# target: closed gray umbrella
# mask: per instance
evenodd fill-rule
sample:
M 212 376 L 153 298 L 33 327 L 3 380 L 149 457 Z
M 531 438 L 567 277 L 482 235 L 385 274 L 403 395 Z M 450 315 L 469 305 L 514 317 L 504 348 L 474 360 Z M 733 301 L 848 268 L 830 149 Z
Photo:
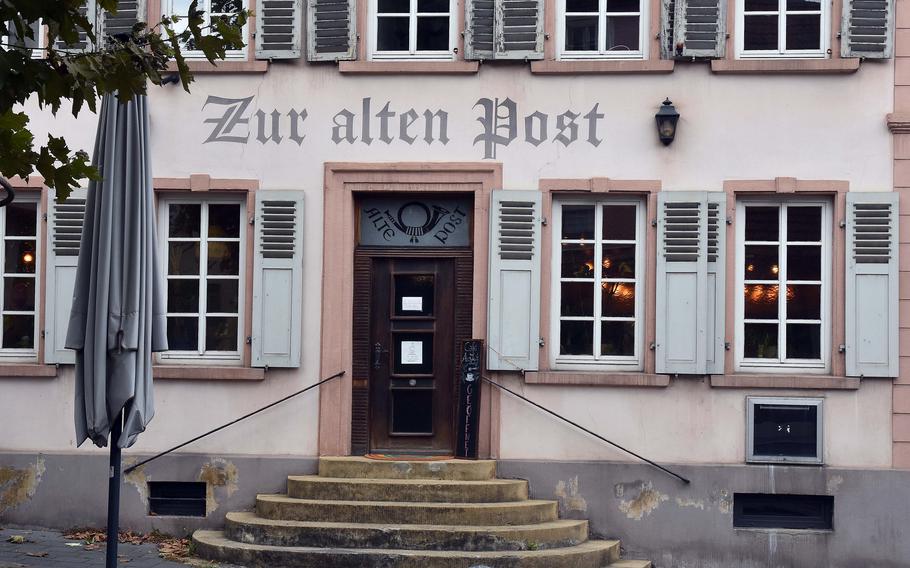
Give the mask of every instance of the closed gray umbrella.
M 166 350 L 163 285 L 157 260 L 154 205 L 149 142 L 147 101 L 144 95 L 122 104 L 112 95 L 106 95 L 102 103 L 93 161 L 102 176 L 102 181 L 90 182 L 76 275 L 73 304 L 65 346 L 76 351 L 75 423 L 78 446 L 88 438 L 98 446 L 106 446 L 110 435 L 111 446 L 108 512 L 107 567 L 117 566 L 121 449 L 132 445 L 154 415 L 152 384 L 152 352 Z

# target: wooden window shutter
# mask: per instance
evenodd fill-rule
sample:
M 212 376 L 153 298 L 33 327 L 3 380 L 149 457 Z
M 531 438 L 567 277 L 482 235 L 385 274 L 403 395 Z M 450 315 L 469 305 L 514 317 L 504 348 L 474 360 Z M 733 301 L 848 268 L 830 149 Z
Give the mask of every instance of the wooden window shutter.
M 301 55 L 301 45 L 303 0 L 259 0 L 256 15 L 255 55 L 257 59 L 298 59 Z
M 877 193 L 847 192 L 845 312 L 846 374 L 851 376 L 898 377 L 898 255 L 898 194 L 894 192 Z
M 844 0 L 843 7 L 841 37 L 841 51 L 842 57 L 860 57 L 874 59 L 883 59 L 890 58 L 893 50 L 894 34 L 894 0 Z
M 64 348 L 71 312 L 79 251 L 86 205 L 87 189 L 74 189 L 65 202 L 59 202 L 55 199 L 49 200 L 46 246 L 46 268 L 44 330 L 45 334 L 44 353 L 44 362 L 50 364 L 75 364 L 75 352 Z
M 725 52 L 726 36 L 726 16 L 727 2 L 723 0 L 674 0 L 674 49 L 675 57 L 684 59 L 693 58 L 722 58 Z
M 660 46 L 660 55 L 661 59 L 673 59 L 675 56 L 674 26 L 675 18 L 675 10 L 676 0 L 661 0 L 661 10 L 659 40 Z
M 252 367 L 298 367 L 301 362 L 303 241 L 303 191 L 261 191 L 256 193 L 252 331 Z
M 308 61 L 327 61 L 350 60 L 356 59 L 357 36 L 356 31 L 356 0 L 308 0 L 307 13 Z
M 725 288 L 726 244 L 726 194 L 722 192 L 709 192 L 707 196 L 707 287 L 706 291 L 707 297 L 706 305 L 707 309 L 706 358 L 706 374 L 724 374 L 725 350 L 725 309 L 726 305 Z
M 16 46 L 28 49 L 38 48 L 42 43 L 40 39 L 43 32 L 43 27 L 40 20 L 29 23 L 22 22 L 26 29 L 31 29 L 32 37 L 28 37 L 27 30 L 21 37 L 15 25 L 15 22 L 11 20 L 5 23 L 8 31 L 8 42 L 10 46 Z M 33 53 L 31 53 L 32 58 L 37 56 Z
M 134 26 L 139 22 L 144 22 L 148 19 L 146 0 L 119 0 L 116 14 L 101 10 L 98 14 L 95 33 L 101 47 L 105 47 L 105 42 L 108 37 L 115 36 L 119 34 L 130 34 Z
M 494 58 L 494 16 L 496 9 L 496 0 L 466 0 L 465 7 L 465 34 L 464 38 L 465 52 L 465 60 L 489 60 Z
M 54 48 L 65 52 L 86 51 L 93 49 L 92 43 L 86 32 L 77 26 L 78 36 L 77 42 L 72 44 L 67 44 L 59 37 L 55 43 Z M 96 37 L 99 37 L 97 10 L 94 0 L 86 0 L 84 4 L 79 8 L 79 12 L 86 17 L 89 23 L 92 27 Z
M 467 0 L 465 6 L 465 59 L 537 60 L 543 59 L 544 49 L 544 0 Z
M 674 192 L 658 193 L 658 228 L 656 326 L 656 369 L 658 373 L 706 374 L 707 349 L 708 341 L 707 251 L 708 233 L 706 192 Z
M 493 370 L 517 371 L 522 370 L 537 370 L 540 344 L 539 334 L 541 262 L 541 193 L 537 191 L 496 190 L 491 195 L 490 264 L 488 302 L 487 368 Z

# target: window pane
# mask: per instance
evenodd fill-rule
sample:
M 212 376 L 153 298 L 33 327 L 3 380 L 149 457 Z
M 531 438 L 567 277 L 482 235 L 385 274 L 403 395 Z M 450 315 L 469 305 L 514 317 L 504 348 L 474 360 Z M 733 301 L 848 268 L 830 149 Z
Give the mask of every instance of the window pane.
M 606 10 L 608 13 L 625 12 L 639 12 L 640 10 L 639 0 L 607 0 L 607 5 Z
M 636 234 L 636 206 L 632 205 L 608 205 L 603 207 L 603 240 L 635 240 Z
M 34 316 L 28 315 L 3 315 L 3 339 L 2 348 L 25 349 L 30 349 L 34 347 Z
M 171 204 L 169 207 L 169 231 L 168 235 L 171 237 L 199 237 L 200 233 L 201 215 L 201 206 L 198 204 Z
M 394 278 L 395 300 L 395 316 L 428 316 L 434 314 L 435 286 L 435 276 L 431 274 L 396 274 Z
M 821 17 L 820 13 L 813 15 L 788 15 L 786 22 L 786 49 L 793 50 L 816 50 L 820 49 L 821 43 L 820 27 Z
M 800 241 L 821 242 L 821 207 L 788 207 L 787 212 L 787 239 L 789 242 Z
M 589 240 L 594 238 L 594 207 L 584 206 L 562 206 L 562 239 L 567 240 Z
M 170 242 L 168 246 L 168 253 L 169 257 L 168 266 L 168 274 L 173 275 L 194 275 L 199 274 L 199 268 L 200 246 L 198 242 Z
M 37 218 L 36 214 L 37 203 L 14 202 L 6 206 L 6 235 L 11 236 L 35 236 Z
M 383 17 L 378 18 L 377 29 L 377 49 L 380 51 L 408 51 L 409 47 L 409 21 L 407 17 Z
M 774 404 L 756 404 L 754 408 L 754 454 L 760 456 L 784 456 L 817 457 L 817 452 L 818 406 L 797 404 L 783 406 Z
M 787 319 L 820 319 L 820 285 L 787 285 Z
M 450 5 L 449 0 L 418 0 L 418 12 L 427 12 L 448 13 L 450 9 Z
M 561 274 L 564 278 L 594 278 L 594 246 L 586 244 L 562 244 L 562 254 L 561 261 L 562 265 Z
M 417 22 L 417 51 L 447 51 L 449 48 L 449 16 L 440 17 L 434 16 L 432 17 L 418 17 Z
M 606 356 L 634 356 L 634 351 L 635 337 L 634 322 L 626 321 L 603 321 L 601 329 L 601 355 Z
M 602 294 L 602 315 L 605 317 L 635 317 L 635 285 L 631 283 L 625 283 L 605 282 L 601 284 Z
M 777 245 L 746 245 L 744 256 L 744 275 L 746 280 L 778 280 L 779 270 L 779 266 L 778 255 L 779 249 Z
M 779 211 L 777 207 L 746 207 L 745 241 L 778 241 L 779 235 Z
M 616 51 L 637 51 L 639 48 L 639 16 L 608 16 L 606 19 L 606 49 Z
M 222 317 L 206 317 L 206 345 L 205 347 L 207 351 L 236 351 L 238 348 L 237 338 L 238 320 L 236 317 Z
M 561 305 L 560 314 L 563 316 L 593 316 L 594 305 L 593 283 L 583 282 L 562 282 L 560 300 Z
M 787 324 L 787 357 L 791 359 L 820 359 L 820 324 Z
M 567 355 L 593 355 L 593 321 L 560 321 L 560 354 Z
M 35 278 L 4 278 L 4 291 L 3 306 L 4 310 L 13 311 L 30 311 L 35 309 Z
M 410 13 L 410 0 L 379 0 L 378 5 L 378 13 Z
M 5 243 L 5 272 L 10 273 L 24 273 L 31 274 L 35 273 L 36 262 L 35 245 L 35 241 L 15 241 L 7 240 Z
M 398 333 L 394 334 L 392 358 L 394 362 L 393 369 L 394 374 L 430 374 L 434 373 L 433 364 L 433 349 L 434 333 Z
M 778 50 L 778 16 L 753 16 L 747 15 L 744 19 L 744 50 Z
M 599 4 L 598 0 L 566 0 L 566 12 L 598 12 L 599 8 Z
M 778 328 L 777 324 L 760 324 L 748 323 L 744 325 L 744 356 L 747 358 L 765 358 L 776 359 L 778 356 Z
M 760 284 L 745 285 L 744 290 L 744 317 L 748 319 L 778 319 L 778 305 L 779 285 L 772 286 Z
M 565 49 L 568 51 L 596 51 L 598 48 L 598 32 L 599 18 L 596 16 L 568 16 L 566 19 L 565 29 L 566 37 Z
M 424 389 L 401 389 L 390 391 L 392 410 L 391 414 L 392 424 L 391 430 L 393 434 L 416 434 L 433 435 L 433 391 Z
M 744 5 L 744 11 L 748 12 L 759 11 L 764 11 L 777 12 L 779 9 L 779 4 L 778 0 L 745 0 Z
M 786 6 L 788 11 L 821 11 L 821 4 L 820 0 L 787 0 Z
M 240 246 L 238 242 L 208 242 L 208 273 L 212 275 L 235 275 L 239 274 L 240 254 Z
M 634 278 L 635 274 L 635 245 L 603 245 L 602 252 L 602 271 L 603 277 L 614 278 Z
M 821 246 L 801 245 L 789 245 L 787 248 L 787 276 L 788 280 L 821 280 Z
M 194 317 L 167 317 L 167 330 L 168 346 L 170 350 L 197 350 L 198 342 L 198 318 Z
M 199 309 L 199 283 L 198 279 L 168 279 L 167 311 L 172 313 L 176 312 L 181 313 L 198 313 Z
M 220 204 L 218 205 L 210 205 L 208 209 L 209 215 L 208 237 L 212 238 L 239 238 L 240 234 L 240 205 Z
M 227 280 L 223 279 L 211 279 L 207 281 L 207 296 L 206 309 L 208 313 L 237 313 L 239 304 L 239 281 L 234 279 Z

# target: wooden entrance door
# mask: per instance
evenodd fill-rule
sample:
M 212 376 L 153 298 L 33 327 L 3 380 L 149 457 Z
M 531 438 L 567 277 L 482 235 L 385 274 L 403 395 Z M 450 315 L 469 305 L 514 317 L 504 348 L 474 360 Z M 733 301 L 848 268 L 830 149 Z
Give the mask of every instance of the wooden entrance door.
M 454 258 L 396 258 L 372 258 L 370 306 L 370 447 L 373 452 L 449 454 L 454 444 L 454 429 L 456 337 L 456 283 Z

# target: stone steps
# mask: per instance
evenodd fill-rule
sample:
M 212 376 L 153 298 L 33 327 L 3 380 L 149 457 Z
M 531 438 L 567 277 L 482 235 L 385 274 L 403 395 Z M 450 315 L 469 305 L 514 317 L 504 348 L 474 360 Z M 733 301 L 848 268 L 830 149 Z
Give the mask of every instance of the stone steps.
M 513 480 L 491 479 L 480 481 L 417 479 L 332 478 L 316 476 L 289 476 L 288 481 L 288 495 L 292 498 L 352 501 L 397 501 L 463 503 L 485 503 L 522 501 L 528 499 L 528 482 L 523 480 Z
M 318 473 L 320 477 L 335 478 L 426 479 L 464 481 L 481 481 L 495 479 L 496 461 L 490 460 L 393 461 L 375 460 L 359 457 L 328 457 L 320 459 Z

